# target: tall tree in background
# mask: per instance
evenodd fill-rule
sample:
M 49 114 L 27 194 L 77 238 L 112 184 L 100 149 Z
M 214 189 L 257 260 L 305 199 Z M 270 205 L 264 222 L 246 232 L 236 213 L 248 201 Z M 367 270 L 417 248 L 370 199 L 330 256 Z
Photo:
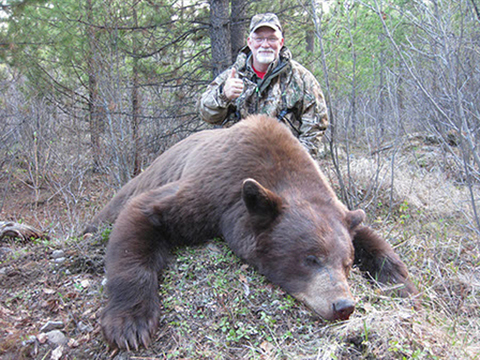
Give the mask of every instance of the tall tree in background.
M 231 0 L 231 13 L 230 17 L 231 21 L 231 50 L 232 60 L 234 61 L 239 52 L 245 45 L 245 40 L 247 24 L 249 20 L 247 16 L 248 4 L 247 0 Z
M 212 69 L 213 77 L 215 77 L 232 64 L 232 53 L 230 25 L 229 4 L 229 0 L 210 0 L 210 27 L 211 25 L 210 33 L 212 57 Z
M 86 58 L 88 82 L 87 90 L 88 95 L 89 124 L 93 164 L 93 168 L 96 172 L 101 168 L 100 163 L 102 147 L 101 144 L 101 136 L 104 127 L 105 113 L 101 98 L 99 92 L 98 76 L 101 72 L 102 67 L 100 63 L 100 58 L 101 50 L 98 46 L 98 30 L 95 25 L 94 14 L 97 10 L 93 6 L 92 0 L 86 0 L 86 7 L 85 11 L 86 17 L 86 32 L 85 37 L 88 45 L 87 47 Z
M 246 24 L 249 20 L 247 15 L 249 3 L 247 0 L 210 0 L 210 35 L 212 59 L 212 73 L 214 78 L 232 64 L 241 48 L 245 46 Z
M 141 97 L 139 87 L 139 42 L 135 35 L 133 36 L 132 45 L 132 70 L 131 79 L 132 93 L 131 97 L 132 105 L 132 119 L 131 123 L 132 129 L 133 155 L 134 158 L 133 163 L 133 176 L 138 175 L 141 171 L 141 140 L 139 132 L 141 117 Z M 134 29 L 139 27 L 136 5 L 137 2 L 134 0 L 132 7 L 132 16 Z

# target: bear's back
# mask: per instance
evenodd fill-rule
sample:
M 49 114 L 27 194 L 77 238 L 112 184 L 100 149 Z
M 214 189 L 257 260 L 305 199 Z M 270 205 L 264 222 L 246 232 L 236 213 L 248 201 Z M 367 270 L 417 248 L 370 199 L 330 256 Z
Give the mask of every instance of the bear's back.
M 301 173 L 303 177 L 312 180 L 318 177 L 318 169 L 306 150 L 292 134 L 288 128 L 277 120 L 264 115 L 253 115 L 229 128 L 208 130 L 196 133 L 178 143 L 158 157 L 142 175 L 137 184 L 135 194 L 179 180 L 192 179 L 196 181 L 213 181 L 224 184 L 238 183 L 249 177 L 254 178 L 261 182 L 266 186 L 273 187 L 282 179 L 289 179 Z

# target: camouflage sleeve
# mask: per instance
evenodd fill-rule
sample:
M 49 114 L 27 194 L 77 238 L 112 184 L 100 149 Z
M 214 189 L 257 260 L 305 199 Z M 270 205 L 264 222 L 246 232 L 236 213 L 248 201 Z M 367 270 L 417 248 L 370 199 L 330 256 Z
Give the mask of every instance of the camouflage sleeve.
M 222 93 L 223 85 L 232 69 L 228 69 L 216 77 L 201 97 L 197 105 L 198 111 L 202 120 L 212 124 L 219 124 L 228 116 L 228 107 L 230 103 L 226 97 Z
M 320 142 L 328 126 L 328 120 L 326 102 L 322 91 L 318 82 L 313 75 L 308 70 L 304 75 L 304 96 L 301 131 L 300 140 L 304 146 L 308 148 L 310 152 L 316 153 L 320 144 Z

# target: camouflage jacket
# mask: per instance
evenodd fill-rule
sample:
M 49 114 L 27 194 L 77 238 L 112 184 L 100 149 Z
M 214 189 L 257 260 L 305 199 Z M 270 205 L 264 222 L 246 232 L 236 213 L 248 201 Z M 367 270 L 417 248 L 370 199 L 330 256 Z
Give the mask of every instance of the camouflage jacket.
M 274 117 L 285 123 L 307 148 L 314 152 L 318 148 L 318 144 L 328 125 L 326 104 L 319 84 L 312 74 L 296 61 L 292 60 L 290 51 L 284 46 L 280 52 L 279 59 L 270 65 L 264 79 L 260 79 L 255 73 L 251 65 L 251 50 L 246 46 L 239 54 L 233 67 L 237 70 L 237 76 L 244 81 L 244 90 L 241 96 L 230 102 L 223 94 L 223 85 L 233 69 L 228 69 L 222 73 L 210 84 L 198 103 L 199 112 L 202 119 L 208 123 L 228 126 L 251 114 L 260 113 Z

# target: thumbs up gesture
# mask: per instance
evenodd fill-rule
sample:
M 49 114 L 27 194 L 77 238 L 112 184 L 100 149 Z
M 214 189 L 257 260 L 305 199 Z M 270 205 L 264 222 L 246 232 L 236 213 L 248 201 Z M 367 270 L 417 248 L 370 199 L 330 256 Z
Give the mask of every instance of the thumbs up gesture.
M 237 78 L 236 75 L 236 69 L 232 67 L 232 70 L 229 76 L 225 82 L 223 90 L 224 95 L 231 101 L 239 97 L 243 91 L 244 87 L 244 84 L 242 80 Z

